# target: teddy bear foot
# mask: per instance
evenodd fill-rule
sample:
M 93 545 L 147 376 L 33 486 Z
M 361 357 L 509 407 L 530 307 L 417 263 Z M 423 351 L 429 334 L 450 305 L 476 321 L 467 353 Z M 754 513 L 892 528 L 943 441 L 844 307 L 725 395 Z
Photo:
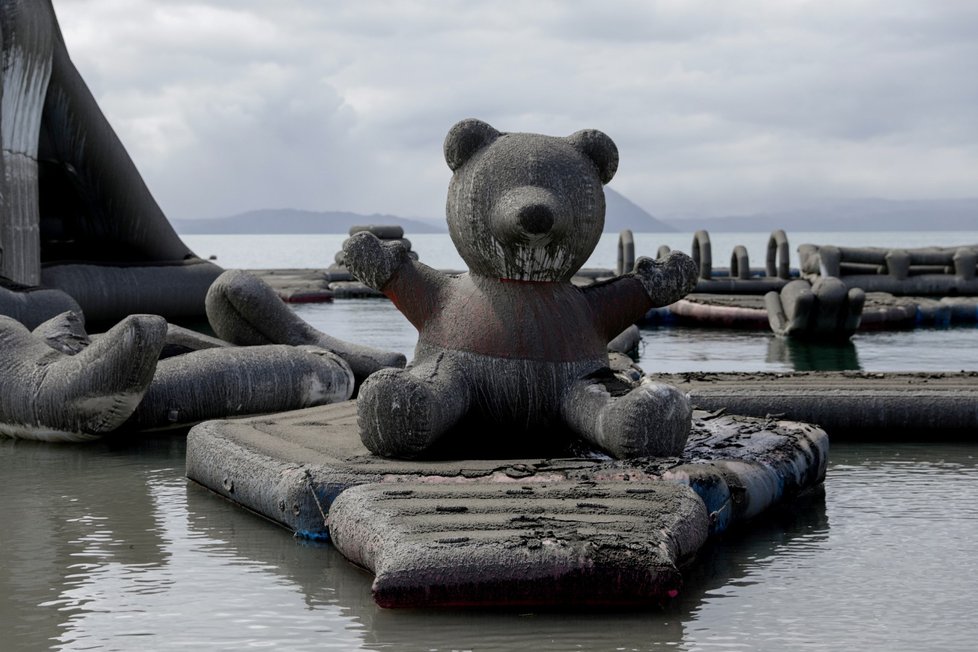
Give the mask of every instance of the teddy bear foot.
M 686 396 L 673 386 L 653 382 L 647 377 L 624 395 L 613 397 L 601 383 L 582 384 L 568 396 L 564 411 L 565 417 L 573 428 L 586 440 L 619 459 L 649 456 L 676 456 L 682 453 L 691 428 L 692 409 Z
M 421 455 L 454 424 L 466 406 L 458 393 L 442 395 L 434 384 L 416 376 L 409 370 L 387 368 L 372 374 L 362 385 L 358 398 L 358 418 L 362 443 L 372 452 L 385 457 L 404 458 L 414 458 Z
M 601 446 L 617 458 L 627 458 L 645 456 L 676 456 L 682 454 L 691 428 L 692 409 L 687 397 L 675 387 L 645 379 L 634 389 L 627 394 L 611 401 L 600 418 Z

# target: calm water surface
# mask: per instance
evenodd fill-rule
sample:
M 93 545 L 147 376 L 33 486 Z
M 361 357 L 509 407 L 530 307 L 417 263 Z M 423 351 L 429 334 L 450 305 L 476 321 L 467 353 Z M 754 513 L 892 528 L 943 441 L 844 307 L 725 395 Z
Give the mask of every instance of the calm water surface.
M 771 650 L 971 650 L 976 636 L 978 505 L 973 497 L 978 477 L 977 449 L 963 445 L 834 445 L 824 495 L 715 544 L 691 572 L 682 599 L 666 612 L 592 613 L 383 611 L 370 600 L 370 576 L 350 565 L 331 548 L 297 541 L 287 532 L 185 481 L 183 437 L 161 437 L 142 442 L 63 446 L 0 440 L 0 549 L 4 554 L 0 573 L 0 650 L 326 649 L 362 650 L 719 650 L 742 649 Z
M 335 253 L 339 251 L 346 236 L 341 234 L 267 235 L 208 235 L 191 234 L 180 236 L 200 256 L 217 256 L 216 262 L 227 268 L 259 269 L 268 268 L 324 268 L 333 263 Z M 913 247 L 971 245 L 978 244 L 978 230 L 959 232 L 947 231 L 925 232 L 788 232 L 792 267 L 798 268 L 797 246 L 804 243 L 833 244 L 845 246 Z M 765 232 L 711 233 L 711 247 L 714 268 L 728 267 L 731 254 L 736 245 L 743 245 L 748 249 L 752 268 L 764 268 L 767 243 L 770 234 Z M 407 234 L 422 262 L 437 269 L 464 269 L 464 265 L 447 234 Z M 660 245 L 690 253 L 693 231 L 683 233 L 634 233 L 636 254 L 654 257 Z M 585 267 L 616 268 L 618 234 L 604 233 Z
M 917 370 L 932 371 L 978 371 L 978 329 L 974 324 L 953 327 L 858 333 L 850 343 L 839 345 L 810 345 L 779 340 L 770 332 L 680 327 L 655 327 L 643 329 L 637 362 L 649 373 L 748 371 L 838 370 L 893 371 Z M 297 313 L 314 326 L 337 337 L 404 353 L 411 360 L 417 340 L 417 332 L 389 301 L 382 299 L 344 299 L 328 304 L 298 304 L 293 306 Z

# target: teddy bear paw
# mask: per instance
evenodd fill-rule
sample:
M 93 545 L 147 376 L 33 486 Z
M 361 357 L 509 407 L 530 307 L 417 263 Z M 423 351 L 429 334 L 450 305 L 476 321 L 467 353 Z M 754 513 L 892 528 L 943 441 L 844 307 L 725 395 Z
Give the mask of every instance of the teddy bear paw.
M 349 271 L 362 282 L 372 288 L 380 290 L 386 285 L 400 266 L 410 260 L 408 251 L 400 241 L 383 241 L 368 232 L 359 232 L 347 239 L 343 246 L 344 261 Z
M 640 257 L 635 263 L 635 274 L 641 281 L 648 295 L 656 307 L 668 305 L 677 301 L 693 290 L 696 286 L 699 273 L 698 265 L 686 254 L 673 250 L 666 258 L 656 260 L 646 257 Z

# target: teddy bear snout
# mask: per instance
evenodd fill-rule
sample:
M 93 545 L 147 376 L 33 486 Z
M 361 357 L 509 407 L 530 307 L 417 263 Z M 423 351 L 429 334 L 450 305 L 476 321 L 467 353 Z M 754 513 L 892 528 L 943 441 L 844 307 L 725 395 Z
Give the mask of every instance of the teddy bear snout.
M 541 246 L 557 235 L 560 212 L 560 200 L 546 189 L 533 186 L 525 186 L 512 189 L 503 195 L 493 208 L 492 229 L 495 238 L 501 242 L 517 242 L 534 246 Z
M 554 223 L 554 214 L 552 209 L 548 206 L 544 204 L 532 204 L 523 207 L 518 211 L 517 220 L 522 229 L 531 234 L 536 235 L 541 235 L 550 231 Z

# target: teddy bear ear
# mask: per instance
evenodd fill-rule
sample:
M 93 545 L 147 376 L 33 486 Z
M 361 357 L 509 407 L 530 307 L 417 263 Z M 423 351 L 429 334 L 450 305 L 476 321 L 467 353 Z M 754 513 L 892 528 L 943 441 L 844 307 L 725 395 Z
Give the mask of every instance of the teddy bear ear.
M 453 172 L 457 170 L 478 151 L 491 143 L 502 134 L 488 124 L 478 119 L 466 119 L 457 123 L 449 130 L 444 143 L 444 153 L 447 164 Z
M 619 160 L 618 149 L 610 137 L 598 130 L 591 129 L 579 131 L 566 138 L 569 143 L 593 161 L 597 168 L 602 183 L 607 184 L 614 176 L 617 170 Z

